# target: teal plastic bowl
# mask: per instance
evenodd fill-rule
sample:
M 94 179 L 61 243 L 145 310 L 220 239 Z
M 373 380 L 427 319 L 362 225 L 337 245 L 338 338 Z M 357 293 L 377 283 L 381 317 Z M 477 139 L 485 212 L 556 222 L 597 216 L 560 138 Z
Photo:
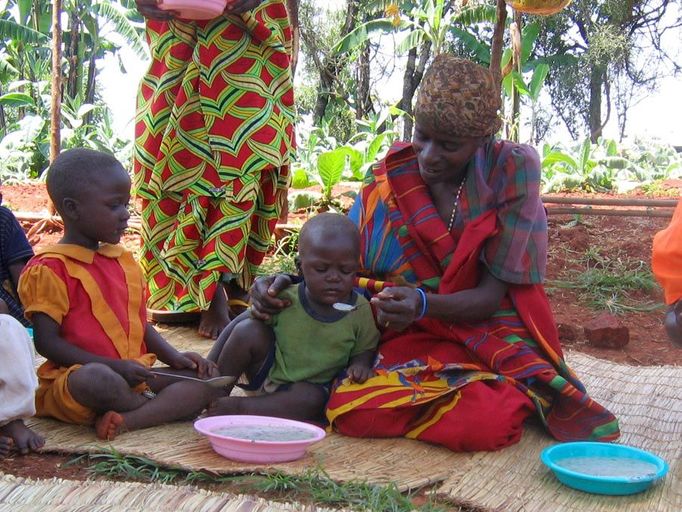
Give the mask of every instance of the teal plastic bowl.
M 570 442 L 552 446 L 542 450 L 541 461 L 553 471 L 558 480 L 570 487 L 589 493 L 611 495 L 625 495 L 638 493 L 646 490 L 656 481 L 664 477 L 668 471 L 668 464 L 661 458 L 649 452 L 631 446 L 596 442 Z M 619 476 L 604 474 L 610 472 L 609 465 Z

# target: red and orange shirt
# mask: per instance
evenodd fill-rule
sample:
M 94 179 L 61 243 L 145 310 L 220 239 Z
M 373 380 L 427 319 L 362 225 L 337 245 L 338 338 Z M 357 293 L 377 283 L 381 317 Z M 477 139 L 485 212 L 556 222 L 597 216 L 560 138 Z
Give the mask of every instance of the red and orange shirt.
M 18 290 L 28 318 L 37 313 L 46 314 L 61 326 L 61 337 L 70 343 L 93 354 L 114 359 L 130 359 L 139 357 L 147 352 L 144 342 L 144 333 L 146 325 L 145 289 L 141 272 L 131 253 L 119 245 L 102 245 L 96 252 L 77 245 L 59 244 L 43 248 L 29 261 L 21 276 Z

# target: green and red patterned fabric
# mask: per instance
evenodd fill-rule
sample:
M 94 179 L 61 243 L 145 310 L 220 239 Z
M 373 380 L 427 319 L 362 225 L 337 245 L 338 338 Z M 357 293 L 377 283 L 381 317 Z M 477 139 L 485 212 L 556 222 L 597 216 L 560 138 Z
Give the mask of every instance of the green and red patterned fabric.
M 240 15 L 227 15 L 208 21 L 147 21 L 147 36 L 152 57 L 151 66 L 141 83 L 138 99 L 134 161 L 134 191 L 142 200 L 142 248 L 141 263 L 149 288 L 148 307 L 154 309 L 188 311 L 207 309 L 223 274 L 233 276 L 241 287 L 247 288 L 268 247 L 288 185 L 288 167 L 294 148 L 294 100 L 290 65 L 291 32 L 284 0 L 265 0 L 258 8 Z

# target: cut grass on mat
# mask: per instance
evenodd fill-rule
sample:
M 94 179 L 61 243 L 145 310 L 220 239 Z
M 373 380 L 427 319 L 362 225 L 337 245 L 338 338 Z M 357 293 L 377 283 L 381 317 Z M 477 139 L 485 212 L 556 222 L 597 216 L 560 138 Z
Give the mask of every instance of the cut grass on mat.
M 565 271 L 561 280 L 547 280 L 548 291 L 554 288 L 570 288 L 579 290 L 579 296 L 582 301 L 591 307 L 598 310 L 606 310 L 618 314 L 635 311 L 648 312 L 660 309 L 662 305 L 652 300 L 642 298 L 641 293 L 650 293 L 657 285 L 648 264 L 640 260 L 629 258 L 623 254 L 617 254 L 608 256 L 602 255 L 599 248 L 591 248 L 578 257 L 578 261 L 585 267 L 581 269 Z M 638 297 L 632 297 L 632 293 L 639 293 Z
M 318 505 L 362 511 L 391 512 L 464 512 L 468 510 L 443 501 L 429 498 L 416 500 L 411 493 L 402 494 L 394 484 L 382 486 L 358 482 L 339 483 L 334 481 L 321 469 L 311 470 L 299 475 L 287 475 L 282 473 L 237 475 L 222 476 L 200 471 L 187 471 L 180 469 L 163 467 L 144 457 L 125 455 L 115 450 L 108 453 L 81 455 L 69 461 L 67 465 L 82 464 L 89 464 L 88 471 L 92 476 L 168 484 L 211 484 L 232 486 L 234 493 L 266 494 L 267 499 L 285 502 L 297 501 L 314 503 Z

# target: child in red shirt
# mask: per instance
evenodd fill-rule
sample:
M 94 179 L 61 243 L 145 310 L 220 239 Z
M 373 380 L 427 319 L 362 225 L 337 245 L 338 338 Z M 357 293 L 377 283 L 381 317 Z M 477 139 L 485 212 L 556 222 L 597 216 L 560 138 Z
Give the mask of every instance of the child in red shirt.
M 33 321 L 36 350 L 48 360 L 38 369 L 39 387 L 36 396 L 36 414 L 78 424 L 95 424 L 98 437 L 111 440 L 121 431 L 138 429 L 195 416 L 220 392 L 203 384 L 158 376 L 150 369 L 157 358 L 171 367 L 165 371 L 203 378 L 217 375 L 216 367 L 194 352 L 180 353 L 164 340 L 146 320 L 145 289 L 141 272 L 131 253 L 118 244 L 127 227 L 131 182 L 128 174 L 113 156 L 86 149 L 73 149 L 62 153 L 52 164 L 47 175 L 47 192 L 64 222 L 64 235 L 57 244 L 39 250 L 27 265 L 20 279 L 19 292 L 26 314 Z

